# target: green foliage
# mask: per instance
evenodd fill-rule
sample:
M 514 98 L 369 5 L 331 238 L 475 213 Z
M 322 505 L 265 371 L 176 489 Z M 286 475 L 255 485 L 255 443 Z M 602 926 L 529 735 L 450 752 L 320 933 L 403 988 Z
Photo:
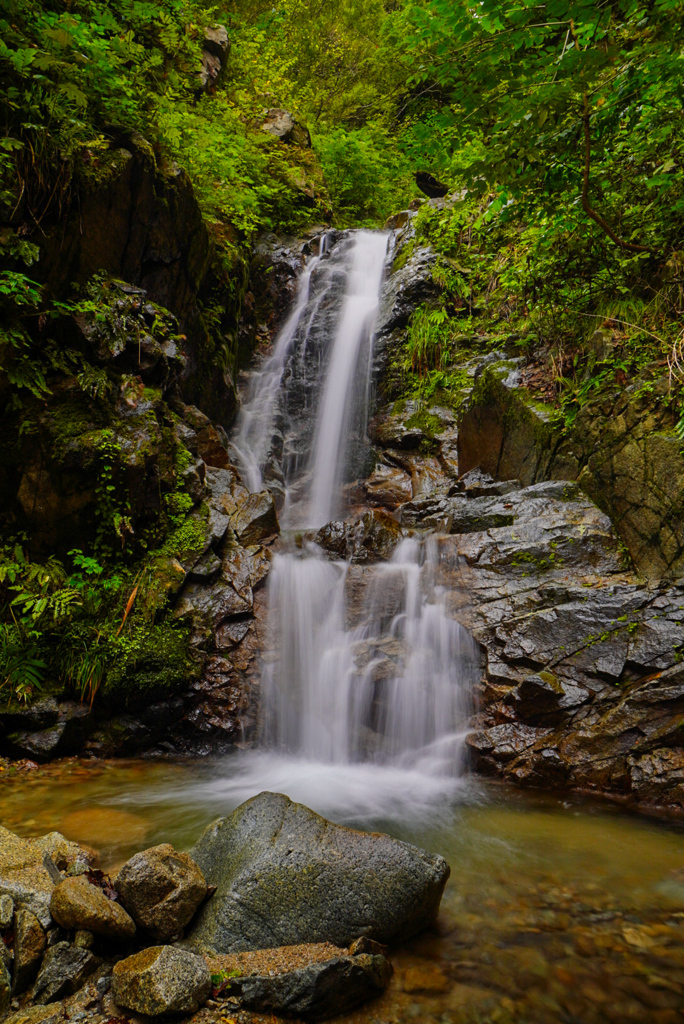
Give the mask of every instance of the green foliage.
M 385 131 L 376 125 L 351 130 L 341 127 L 314 135 L 314 145 L 322 165 L 332 204 L 342 224 L 373 224 L 384 220 L 404 203 L 407 195 L 411 193 L 410 166 L 407 161 L 392 145 Z
M 0 624 L 0 692 L 5 691 L 9 702 L 13 699 L 27 704 L 35 695 L 41 691 L 46 663 L 42 660 L 34 631 L 27 632 L 14 622 L 13 624 Z

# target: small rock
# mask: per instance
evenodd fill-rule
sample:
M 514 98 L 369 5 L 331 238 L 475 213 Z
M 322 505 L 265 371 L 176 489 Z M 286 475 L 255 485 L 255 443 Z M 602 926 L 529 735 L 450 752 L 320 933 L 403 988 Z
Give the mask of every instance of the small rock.
M 39 921 L 31 911 L 24 909 L 17 910 L 15 923 L 14 958 L 12 986 L 12 994 L 16 995 L 26 990 L 35 979 L 41 959 L 46 949 L 46 935 Z
M 36 1003 L 43 1005 L 62 999 L 75 993 L 84 983 L 88 976 L 94 972 L 100 964 L 100 960 L 89 951 L 75 946 L 67 942 L 61 942 L 47 950 L 31 994 L 32 1000 Z
M 451 981 L 438 966 L 431 964 L 425 964 L 424 966 L 407 968 L 403 973 L 402 987 L 405 992 L 410 993 L 422 992 L 427 993 L 438 993 L 446 991 L 451 985 Z
M 115 939 L 130 939 L 135 933 L 135 923 L 122 907 L 114 901 L 109 899 L 98 886 L 90 883 L 84 874 L 63 880 L 53 891 L 50 907 L 54 920 L 63 927 L 90 931 L 96 934 Z
M 11 925 L 14 914 L 14 902 L 10 896 L 6 894 L 0 896 L 0 930 L 6 929 Z
M 9 973 L 4 963 L 0 963 L 0 1015 L 5 1013 L 10 1009 L 11 991 L 11 981 Z
M 277 108 L 269 109 L 261 126 L 262 130 L 285 142 L 289 141 L 292 137 L 295 126 L 295 120 L 293 116 L 289 111 Z
M 161 941 L 168 940 L 188 924 L 207 892 L 206 882 L 200 869 L 187 854 L 178 852 L 169 844 L 163 844 L 137 854 L 122 867 L 116 879 L 116 886 L 126 907 L 136 923 L 152 932 Z
M 150 1016 L 177 1013 L 194 1013 L 207 999 L 211 991 L 211 976 L 205 960 L 193 953 L 170 946 L 154 946 L 116 963 L 112 977 L 112 994 L 116 1004 L 132 1011 Z
M 94 942 L 94 936 L 92 932 L 87 930 L 77 930 L 74 935 L 74 945 L 83 949 L 91 949 Z
M 3 1021 L 3 1024 L 58 1024 L 64 1020 L 64 1008 L 62 1003 L 54 1004 L 54 1003 L 49 1006 L 39 1006 L 27 1007 L 12 1014 Z

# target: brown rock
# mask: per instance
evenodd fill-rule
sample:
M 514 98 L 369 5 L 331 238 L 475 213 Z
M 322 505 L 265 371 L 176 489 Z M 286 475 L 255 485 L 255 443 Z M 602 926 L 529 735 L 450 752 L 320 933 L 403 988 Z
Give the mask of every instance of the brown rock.
M 58 884 L 53 891 L 50 908 L 54 920 L 64 928 L 85 930 L 114 939 L 130 939 L 135 933 L 135 924 L 123 907 L 108 898 L 98 886 L 90 883 L 84 874 L 74 877 L 68 878 Z
M 123 866 L 116 879 L 116 886 L 128 911 L 138 925 L 149 930 L 161 941 L 169 939 L 188 924 L 207 892 L 207 885 L 201 870 L 187 854 L 178 852 L 169 844 L 163 844 L 136 854 Z
M 393 510 L 403 503 L 411 501 L 413 493 L 411 478 L 407 473 L 398 468 L 379 464 L 365 483 L 365 490 L 370 504 L 382 506 Z
M 15 923 L 14 960 L 12 984 L 12 990 L 13 996 L 22 992 L 34 981 L 37 974 L 39 965 L 46 948 L 46 937 L 43 928 L 35 915 L 26 909 L 21 909 L 16 912 Z

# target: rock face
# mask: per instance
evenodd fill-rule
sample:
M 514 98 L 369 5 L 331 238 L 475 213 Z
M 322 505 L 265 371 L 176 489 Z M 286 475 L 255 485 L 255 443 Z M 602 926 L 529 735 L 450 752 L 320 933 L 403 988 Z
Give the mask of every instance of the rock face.
M 65 879 L 58 883 L 52 893 L 50 907 L 53 919 L 63 927 L 69 929 L 84 929 L 105 937 L 121 940 L 131 938 L 135 933 L 135 923 L 120 905 L 106 896 L 101 888 L 91 883 L 85 875 Z
M 160 941 L 168 940 L 179 932 L 188 924 L 207 892 L 206 882 L 200 870 L 187 854 L 178 852 L 168 843 L 138 853 L 123 866 L 116 877 L 115 884 L 123 902 L 137 924 L 151 932 Z
M 117 963 L 112 974 L 112 994 L 118 1006 L 149 1016 L 186 1013 L 194 1013 L 207 999 L 211 990 L 211 976 L 205 961 L 192 953 L 169 946 L 155 946 L 145 950 Z
M 81 987 L 85 980 L 101 963 L 91 952 L 65 942 L 59 942 L 49 948 L 45 956 L 31 994 L 33 1001 L 38 1004 L 47 1004 L 71 995 Z
M 664 399 L 668 385 L 666 376 L 650 385 L 647 393 L 642 392 L 639 380 L 596 402 L 587 403 L 579 412 L 573 427 L 564 433 L 548 423 L 548 412 L 514 382 L 503 380 L 492 367 L 481 375 L 460 420 L 458 447 L 461 473 L 476 466 L 501 479 L 519 479 L 524 485 L 547 479 L 578 480 L 587 494 L 609 514 L 637 569 L 649 579 L 678 578 L 684 571 L 684 532 L 681 525 L 681 495 L 684 488 L 684 460 L 674 428 L 673 411 Z
M 79 846 L 66 840 L 61 834 L 54 832 L 38 839 L 22 839 L 0 825 L 0 894 L 10 896 L 16 908 L 30 910 L 45 929 L 51 924 L 50 902 L 55 886 L 53 875 L 55 869 L 85 870 L 88 866 L 85 853 Z M 47 857 L 52 863 L 53 871 L 48 870 L 44 863 Z
M 257 1011 L 264 1010 L 316 1020 L 339 1015 L 378 995 L 386 988 L 392 974 L 391 963 L 380 953 L 362 953 L 350 955 L 350 951 L 326 944 L 292 946 L 280 949 L 211 957 L 209 962 L 212 972 L 228 978 L 230 995 L 236 995 L 244 1006 Z
M 219 819 L 207 828 L 191 853 L 209 883 L 217 886 L 217 891 L 200 912 L 187 938 L 191 946 L 223 953 L 327 940 L 345 946 L 361 934 L 384 942 L 399 941 L 419 932 L 435 918 L 450 869 L 443 859 L 381 834 L 367 834 L 336 825 L 280 794 L 263 793 L 241 805 L 227 818 Z

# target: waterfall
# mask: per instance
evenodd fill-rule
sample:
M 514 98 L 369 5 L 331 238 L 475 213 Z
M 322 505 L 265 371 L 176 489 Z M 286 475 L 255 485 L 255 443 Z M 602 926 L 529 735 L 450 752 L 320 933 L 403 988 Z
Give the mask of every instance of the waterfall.
M 439 584 L 439 544 L 435 537 L 404 539 L 389 562 L 364 567 L 360 588 L 355 566 L 329 560 L 316 544 L 288 545 L 285 532 L 283 548 L 274 556 L 268 587 L 270 643 L 262 674 L 260 745 L 251 757 L 245 791 L 261 783 L 307 800 L 321 810 L 350 804 L 349 786 L 354 790 L 354 817 L 371 801 L 376 818 L 380 808 L 363 789 L 362 779 L 373 779 L 386 803 L 438 799 L 451 795 L 462 772 L 462 740 L 477 664 L 476 646 L 466 631 L 447 614 L 444 594 Z M 380 232 L 348 231 L 330 248 L 321 242 L 319 256 L 311 258 L 301 277 L 294 308 L 276 340 L 272 354 L 253 377 L 233 442 L 250 488 L 270 487 L 282 507 L 281 520 L 287 530 L 319 527 L 345 511 L 343 492 L 363 464 L 371 380 L 373 326 L 380 300 L 388 238 Z
M 374 321 L 379 303 L 380 289 L 388 240 L 384 234 L 364 232 L 356 235 L 351 255 L 345 298 L 334 340 L 323 396 L 316 422 L 310 524 L 320 526 L 331 520 L 338 510 L 338 493 L 346 463 L 348 432 L 361 399 L 362 405 L 362 426 L 366 425 L 368 393 L 368 366 Z

